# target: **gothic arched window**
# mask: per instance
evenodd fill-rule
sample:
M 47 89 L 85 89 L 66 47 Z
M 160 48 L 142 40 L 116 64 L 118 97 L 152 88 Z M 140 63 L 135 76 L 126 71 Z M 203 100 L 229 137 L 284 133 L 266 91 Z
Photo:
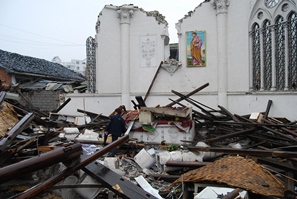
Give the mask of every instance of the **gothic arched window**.
M 289 74 L 288 81 L 289 82 L 288 85 L 289 89 L 296 89 L 297 87 L 297 16 L 295 12 L 294 12 L 290 14 L 288 18 L 288 25 L 287 23 L 288 31 L 288 53 L 289 63 L 288 70 Z
M 275 25 L 275 53 L 276 65 L 275 63 L 276 71 L 276 89 L 279 90 L 283 90 L 285 87 L 285 38 L 284 25 L 284 21 L 283 17 L 279 16 L 276 20 Z
M 271 26 L 270 28 L 271 23 L 269 20 L 265 20 L 263 26 L 263 32 L 262 30 L 263 36 L 263 47 L 264 71 L 264 90 L 270 90 L 272 85 L 272 41 Z
M 253 89 L 255 90 L 259 90 L 260 88 L 261 76 L 260 72 L 261 62 L 261 58 L 260 37 L 260 27 L 256 22 L 253 26 L 251 34 L 252 39 L 253 59 Z

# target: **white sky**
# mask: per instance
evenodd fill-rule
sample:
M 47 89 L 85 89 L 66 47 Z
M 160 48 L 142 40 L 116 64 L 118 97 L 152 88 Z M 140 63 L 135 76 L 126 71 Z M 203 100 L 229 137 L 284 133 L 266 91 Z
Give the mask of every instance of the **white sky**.
M 104 0 L 0 0 L 0 49 L 11 52 L 43 59 L 51 61 L 54 56 L 59 56 L 62 61 L 69 61 L 72 59 L 86 59 L 85 41 L 90 36 L 94 37 L 96 33 L 95 28 L 97 17 L 106 4 L 112 4 L 116 6 L 120 6 L 124 4 L 133 4 L 147 11 L 157 10 L 163 15 L 169 24 L 169 29 L 170 43 L 177 43 L 177 32 L 175 28 L 175 23 L 190 11 L 193 11 L 203 0 L 185 0 L 183 1 L 177 0 Z

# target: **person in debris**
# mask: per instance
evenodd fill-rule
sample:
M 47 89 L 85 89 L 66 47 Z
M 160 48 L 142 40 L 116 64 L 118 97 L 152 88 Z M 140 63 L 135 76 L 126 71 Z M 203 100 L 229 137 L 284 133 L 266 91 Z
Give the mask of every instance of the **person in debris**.
M 203 65 L 201 57 L 201 48 L 203 43 L 202 39 L 198 36 L 196 32 L 192 32 L 192 38 L 190 46 L 191 50 L 192 62 L 193 65 L 201 65 L 201 66 Z
M 105 147 L 107 139 L 107 138 L 110 133 L 112 137 L 112 142 L 116 141 L 121 135 L 125 133 L 126 129 L 126 125 L 124 120 L 121 115 L 121 109 L 117 108 L 116 110 L 115 108 L 115 114 L 112 116 L 111 116 L 109 121 L 105 129 L 104 138 L 103 146 L 104 145 Z M 113 149 L 111 151 L 111 155 L 115 155 L 116 151 L 117 150 Z

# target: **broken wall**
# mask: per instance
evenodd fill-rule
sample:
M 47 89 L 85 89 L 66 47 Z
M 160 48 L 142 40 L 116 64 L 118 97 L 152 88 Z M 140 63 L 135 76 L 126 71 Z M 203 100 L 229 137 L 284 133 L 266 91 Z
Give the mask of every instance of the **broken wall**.
M 273 100 L 273 105 L 270 112 L 270 116 L 286 117 L 291 120 L 296 120 L 297 107 L 294 103 L 297 99 L 296 91 L 251 91 L 250 86 L 252 82 L 252 65 L 249 33 L 250 29 L 250 21 L 253 16 L 253 12 L 259 7 L 268 10 L 263 1 L 259 0 L 239 1 L 235 0 L 223 1 L 205 1 L 188 13 L 175 24 L 179 38 L 179 57 L 180 65 L 175 72 L 170 73 L 162 68 L 158 73 L 146 101 L 146 106 L 167 105 L 169 98 L 174 99 L 178 98 L 170 92 L 173 90 L 184 93 L 188 93 L 202 85 L 208 82 L 209 86 L 197 94 L 192 96 L 192 98 L 211 107 L 223 106 L 233 113 L 244 114 L 264 111 L 268 100 Z M 158 65 L 160 61 L 165 61 L 166 51 L 165 40 L 162 36 L 167 25 L 161 23 L 152 16 L 147 16 L 147 13 L 135 8 L 129 17 L 129 57 L 122 57 L 121 38 L 119 34 L 122 30 L 118 11 L 120 7 L 113 6 L 104 8 L 99 16 L 100 26 L 97 26 L 96 40 L 98 44 L 97 51 L 97 83 L 98 93 L 93 94 L 88 106 L 92 107 L 91 100 L 99 110 L 108 115 L 108 110 L 114 110 L 115 106 L 123 104 L 129 109 L 134 108 L 130 100 L 134 100 L 136 96 L 145 96 L 157 70 Z M 187 67 L 186 31 L 204 31 L 206 44 L 205 51 L 206 59 L 205 66 Z M 156 35 L 156 42 L 158 51 L 155 64 L 148 67 L 141 67 L 140 44 L 141 37 L 147 35 Z M 80 104 L 83 109 L 82 96 L 78 96 L 71 93 L 72 103 Z M 107 103 L 110 98 L 119 103 L 115 104 Z M 286 2 L 296 7 L 296 0 Z M 187 106 L 191 106 L 188 102 L 182 102 Z
M 59 96 L 64 92 L 62 91 L 57 91 L 39 90 L 30 90 L 32 91 L 24 92 L 23 93 L 24 97 L 28 100 L 29 100 L 32 105 L 42 111 L 48 111 L 50 112 L 56 109 L 60 106 L 60 100 Z M 25 100 L 23 103 L 26 104 Z
M 11 85 L 12 81 L 12 77 L 8 74 L 4 68 L 0 67 L 0 79 L 3 86 L 4 87 L 9 87 Z
M 97 24 L 97 33 L 95 38 L 98 45 L 96 49 L 96 81 L 97 92 L 102 95 L 107 94 L 119 94 L 124 93 L 128 94 L 141 92 L 148 87 L 160 62 L 164 61 L 165 57 L 169 57 L 169 45 L 164 45 L 164 39 L 167 33 L 167 23 L 161 14 L 157 12 L 147 12 L 135 6 L 131 5 L 116 6 L 106 5 L 100 13 Z M 126 88 L 122 86 L 127 85 Z

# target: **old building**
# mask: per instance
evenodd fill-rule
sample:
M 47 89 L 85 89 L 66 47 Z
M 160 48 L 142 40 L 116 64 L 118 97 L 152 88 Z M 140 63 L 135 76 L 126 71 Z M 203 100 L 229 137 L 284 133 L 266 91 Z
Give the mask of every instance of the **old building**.
M 70 69 L 83 75 L 84 76 L 85 76 L 86 64 L 86 60 L 72 59 L 69 62 L 63 61 L 57 56 L 55 56 L 51 61 L 55 63 L 61 64 L 62 65 L 68 68 L 69 69 Z
M 41 110 L 50 111 L 55 110 L 60 104 L 60 94 L 66 93 L 77 82 L 81 82 L 85 80 L 83 76 L 59 64 L 44 60 L 45 59 L 40 59 L 0 50 L 0 69 L 1 91 L 4 90 L 23 95 L 23 100 L 27 98 L 30 102 L 29 105 Z
M 171 90 L 188 93 L 207 82 L 210 86 L 192 97 L 213 107 L 220 105 L 233 112 L 241 114 L 264 111 L 269 100 L 274 101 L 270 114 L 294 119 L 297 108 L 295 104 L 296 98 L 297 67 L 296 56 L 297 52 L 296 23 L 296 0 L 250 0 L 246 1 L 228 0 L 206 0 L 188 13 L 175 24 L 179 40 L 178 45 L 178 63 L 170 64 L 173 69 L 167 70 L 169 54 L 167 23 L 162 15 L 156 11 L 148 12 L 134 5 L 124 5 L 120 6 L 106 5 L 99 14 L 94 38 L 90 37 L 87 50 L 88 54 L 87 63 L 89 77 L 89 94 L 82 96 L 71 95 L 73 105 L 82 107 L 82 97 L 87 103 L 86 110 L 95 107 L 99 112 L 107 113 L 112 110 L 115 104 L 124 104 L 128 109 L 132 107 L 131 100 L 138 96 L 145 96 L 151 84 L 160 63 L 164 62 L 163 68 L 159 71 L 146 101 L 147 106 L 163 105 L 168 103 L 168 98 L 175 98 Z M 196 45 L 197 61 L 193 60 L 191 52 L 191 40 L 196 35 L 200 38 L 199 50 Z

